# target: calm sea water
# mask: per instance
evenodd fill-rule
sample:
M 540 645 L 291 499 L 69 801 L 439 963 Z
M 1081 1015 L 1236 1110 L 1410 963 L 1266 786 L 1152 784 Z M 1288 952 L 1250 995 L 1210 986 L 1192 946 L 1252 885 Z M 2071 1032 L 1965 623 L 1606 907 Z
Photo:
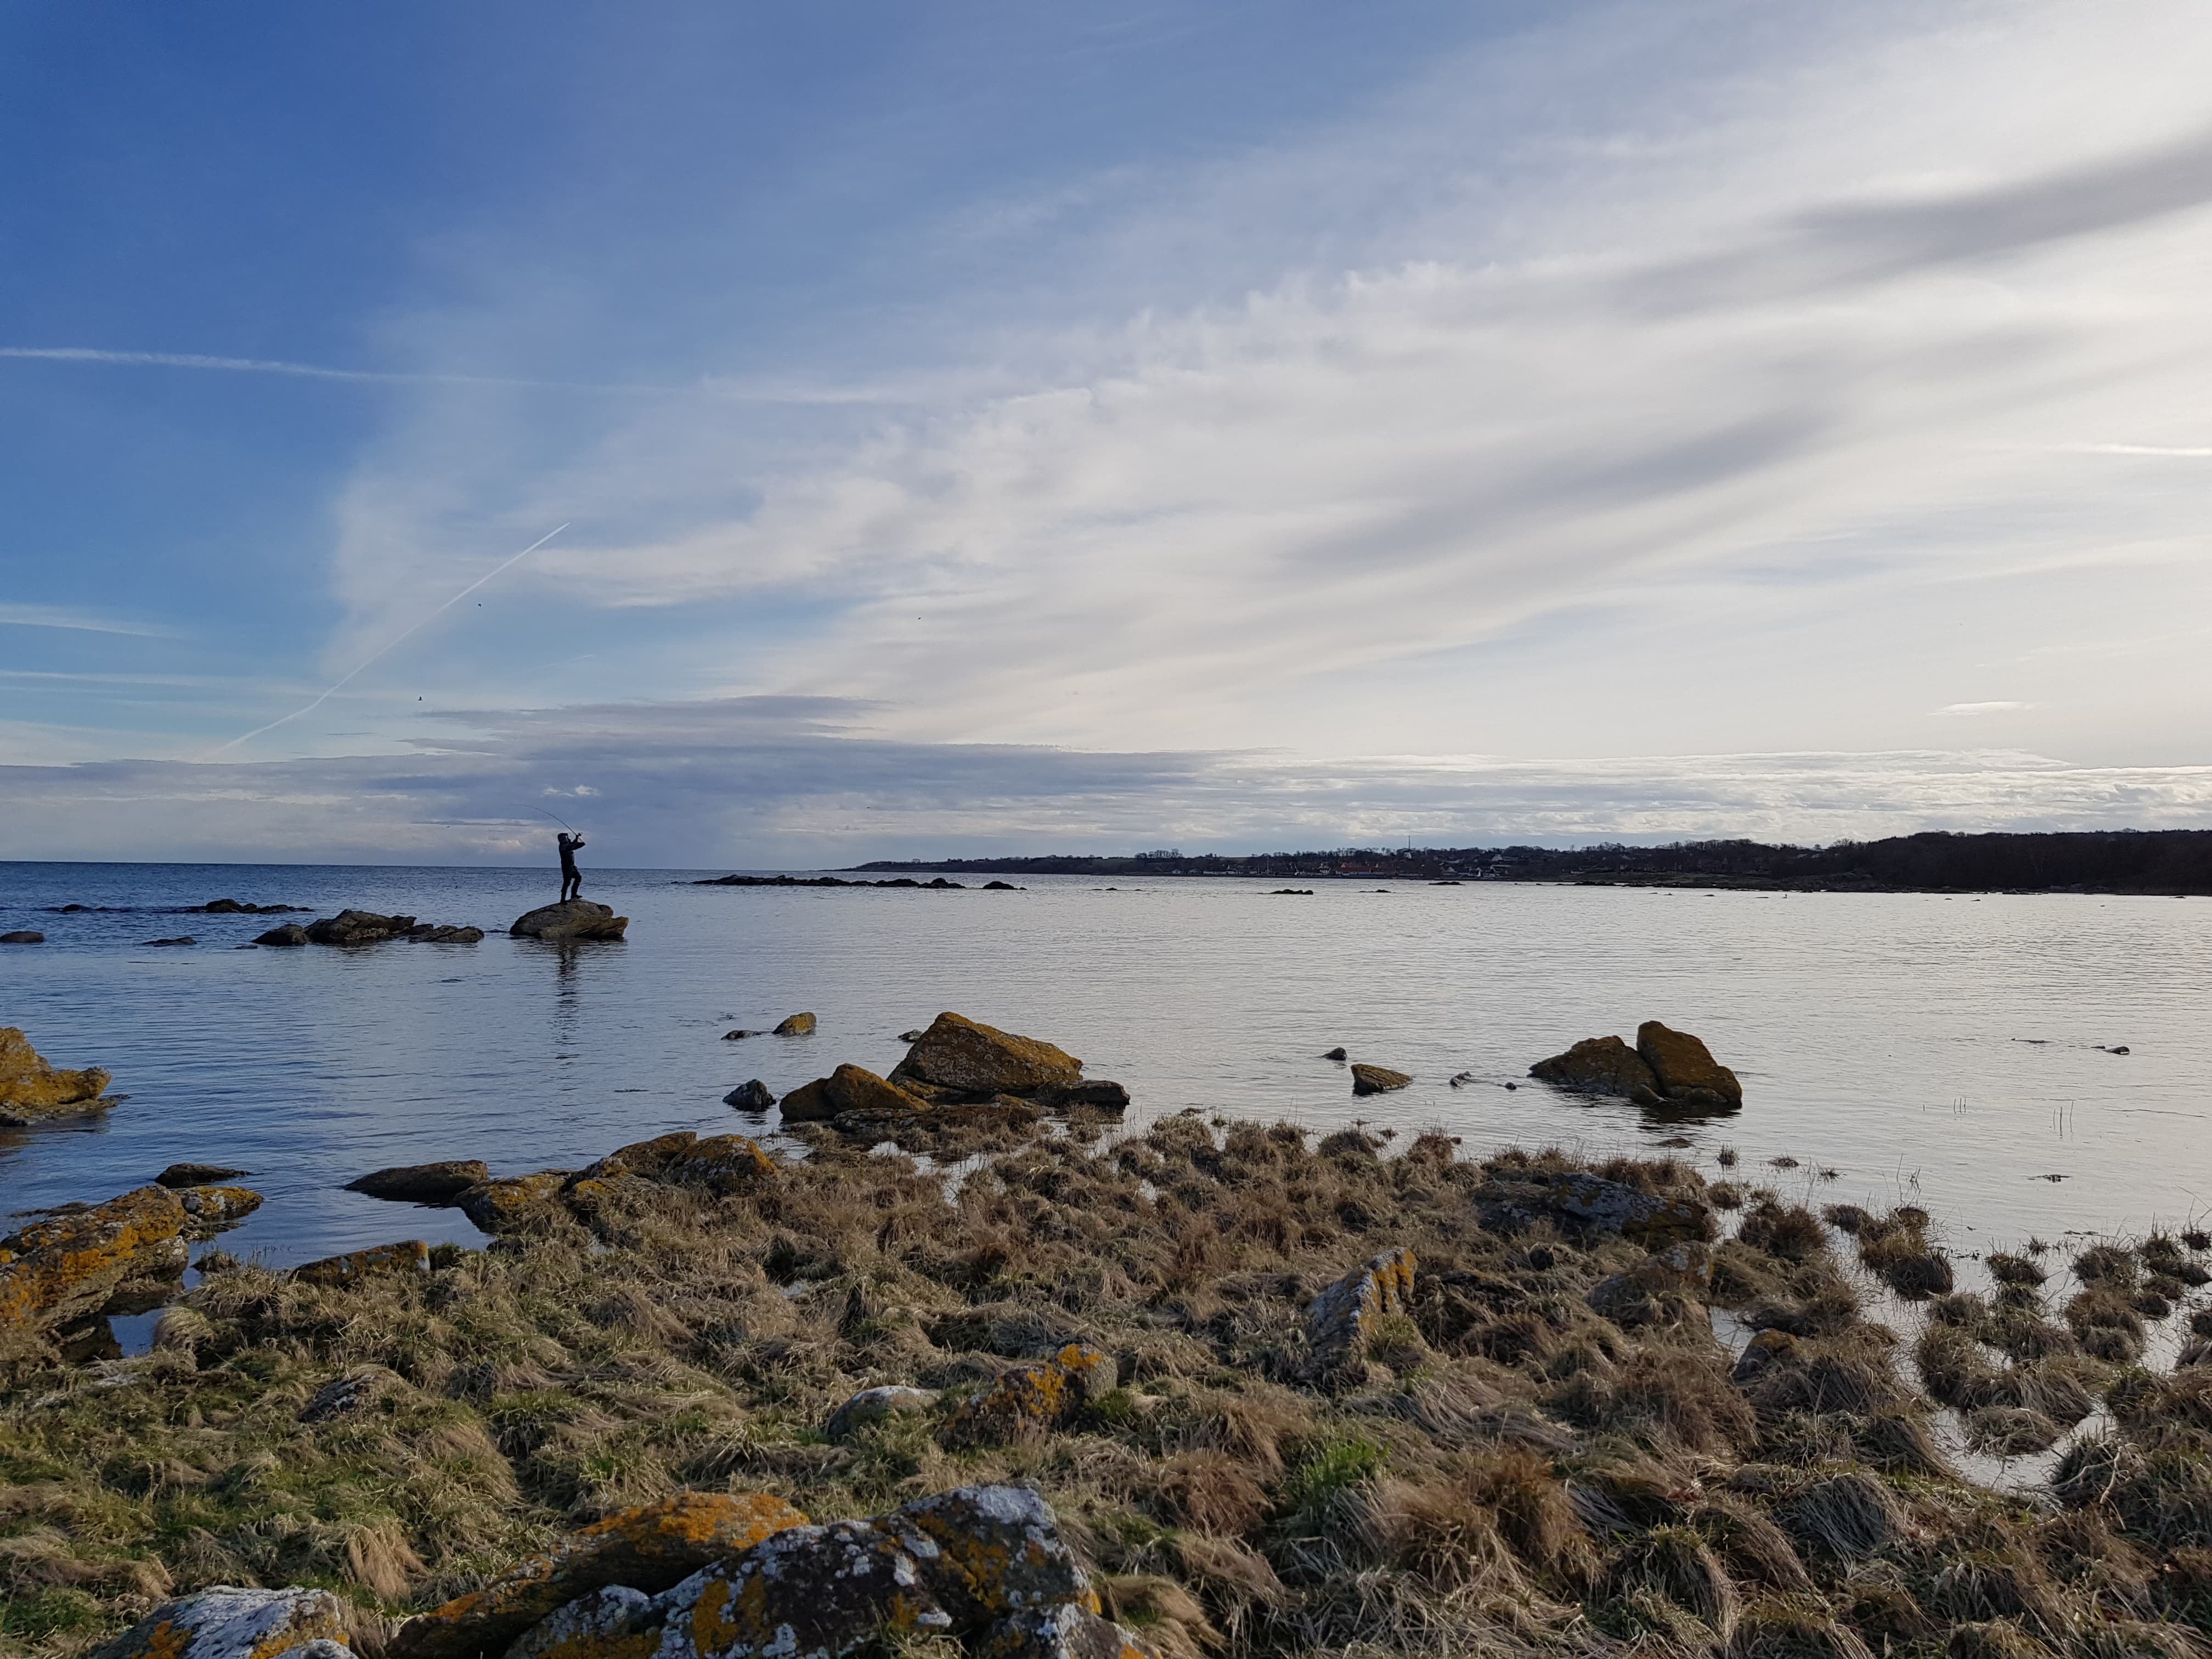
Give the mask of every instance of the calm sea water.
M 106 1066 L 128 1098 L 99 1120 L 0 1134 L 0 1211 L 109 1197 L 185 1158 L 245 1167 L 267 1206 L 223 1246 L 281 1264 L 403 1237 L 475 1239 L 458 1213 L 380 1204 L 338 1189 L 368 1169 L 438 1158 L 483 1157 L 500 1173 L 579 1165 L 617 1145 L 673 1128 L 758 1131 L 720 1097 L 754 1076 L 780 1094 L 847 1060 L 885 1072 L 903 1052 L 896 1035 L 946 1009 L 1060 1043 L 1133 1091 L 1136 1122 L 1189 1107 L 1334 1127 L 1358 1119 L 1405 1134 L 1442 1127 L 1477 1150 L 1512 1144 L 1649 1151 L 1680 1134 L 1709 1170 L 1720 1146 L 1739 1149 L 1743 1170 L 1796 1199 L 1924 1205 L 1962 1253 L 2076 1232 L 2181 1224 L 2212 1207 L 2203 1057 L 2212 995 L 2212 902 L 2072 896 L 1806 896 L 1411 883 L 1322 883 L 1313 897 L 1273 896 L 1266 882 L 1027 878 L 1024 892 L 702 889 L 679 872 L 587 872 L 587 893 L 633 917 L 628 942 L 562 951 L 503 936 L 508 921 L 555 895 L 552 870 L 81 865 L 0 864 L 0 929 L 41 928 L 45 945 L 0 948 L 0 1024 L 19 1024 L 55 1064 Z M 1654 1122 L 1626 1103 L 1577 1101 L 1525 1080 L 1531 1060 L 1650 1017 L 1700 1034 L 1746 1082 L 1743 1112 L 1709 1122 Z M 478 945 L 238 951 L 269 919 L 164 914 L 222 896 L 332 911 L 348 904 L 486 927 Z M 1355 1103 L 1344 1069 L 1317 1056 L 1335 1045 L 1417 1077 L 1406 1091 Z M 820 1017 L 811 1038 L 720 1040 L 804 1009 Z M 183 933 L 197 945 L 150 949 L 141 942 Z M 52 915 L 67 902 L 116 908 Z

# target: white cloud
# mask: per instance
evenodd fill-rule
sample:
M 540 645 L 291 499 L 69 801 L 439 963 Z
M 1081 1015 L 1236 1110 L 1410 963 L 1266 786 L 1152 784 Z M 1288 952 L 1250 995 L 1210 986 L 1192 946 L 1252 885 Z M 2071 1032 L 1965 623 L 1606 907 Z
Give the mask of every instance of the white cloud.
M 1964 716 L 2021 712 L 2034 708 L 2033 704 L 2018 701 L 1996 700 L 1993 701 L 1956 702 L 1948 705 L 1936 712 L 1942 715 Z

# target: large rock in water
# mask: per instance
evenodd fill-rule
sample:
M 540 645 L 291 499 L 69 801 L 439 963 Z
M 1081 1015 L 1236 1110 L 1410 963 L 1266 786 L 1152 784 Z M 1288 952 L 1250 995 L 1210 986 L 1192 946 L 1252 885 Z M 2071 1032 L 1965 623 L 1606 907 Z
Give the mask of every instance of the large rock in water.
M 1740 1108 L 1742 1103 L 1742 1088 L 1734 1072 L 1717 1063 L 1704 1042 L 1691 1034 L 1672 1030 L 1658 1021 L 1647 1021 L 1638 1027 L 1637 1051 L 1656 1077 L 1660 1090 L 1669 1103 Z
M 1082 1063 L 1051 1043 L 1010 1034 L 949 1012 L 940 1014 L 889 1076 L 892 1085 L 915 1081 L 973 1095 L 1025 1095 L 1055 1085 L 1071 1086 L 1081 1083 Z
M 340 1654 L 347 1651 L 343 1605 L 331 1592 L 311 1589 L 260 1589 L 217 1586 L 164 1604 L 126 1632 L 99 1649 L 94 1659 L 273 1659 L 313 1644 L 319 1656 L 326 1644 Z
M 189 1217 L 177 1193 L 149 1184 L 88 1209 L 35 1222 L 0 1241 L 0 1359 L 39 1352 L 48 1331 L 82 1316 L 97 1312 L 125 1281 L 182 1270 L 178 1254 Z
M 578 898 L 533 909 L 515 920 L 509 928 L 510 936 L 535 938 L 547 942 L 563 943 L 587 940 L 618 940 L 623 939 L 629 918 L 615 915 L 611 907 Z
M 112 1076 L 98 1066 L 70 1071 L 53 1067 L 34 1050 L 21 1028 L 0 1028 L 0 1127 L 21 1127 L 52 1117 L 78 1115 L 104 1109 L 107 1103 L 101 1098 Z
M 1639 1054 L 1615 1035 L 1578 1041 L 1565 1053 L 1538 1062 L 1530 1067 L 1529 1076 L 1572 1091 L 1635 1098 L 1643 1091 L 1656 1097 L 1658 1091 L 1657 1077 Z
M 485 1586 L 402 1626 L 387 1645 L 387 1659 L 474 1659 L 477 1654 L 498 1655 L 532 1626 L 590 1593 L 617 1585 L 652 1596 L 670 1589 L 711 1564 L 748 1551 L 776 1534 L 808 1524 L 805 1515 L 774 1496 L 685 1492 L 618 1513 L 582 1529 L 550 1551 L 530 1559 Z
M 417 923 L 413 915 L 388 915 L 347 908 L 334 917 L 319 919 L 307 925 L 305 931 L 309 942 L 336 946 L 357 945 L 378 942 L 404 934 Z
M 1390 1068 L 1356 1062 L 1351 1067 L 1353 1095 L 1362 1097 L 1396 1091 L 1408 1086 L 1413 1080 L 1410 1075 Z
M 409 1166 L 394 1166 L 371 1172 L 345 1184 L 345 1189 L 382 1200 L 436 1205 L 453 1204 L 469 1188 L 489 1179 L 489 1167 L 483 1160 L 444 1160 Z
M 782 1116 L 787 1122 L 825 1121 L 850 1112 L 900 1115 L 929 1111 L 931 1103 L 863 1068 L 848 1063 L 839 1065 L 829 1078 L 816 1079 L 786 1096 L 781 1103 Z

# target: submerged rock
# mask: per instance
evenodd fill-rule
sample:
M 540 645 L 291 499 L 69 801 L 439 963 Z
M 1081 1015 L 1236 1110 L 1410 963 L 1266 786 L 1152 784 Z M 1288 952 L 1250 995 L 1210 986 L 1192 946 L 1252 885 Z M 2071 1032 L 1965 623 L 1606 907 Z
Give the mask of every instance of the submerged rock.
M 312 1261 L 293 1268 L 291 1275 L 296 1281 L 319 1285 L 343 1285 L 375 1274 L 419 1272 L 428 1267 L 428 1247 L 422 1240 L 406 1240 L 365 1249 Z
M 404 936 L 411 942 L 438 944 L 471 944 L 480 942 L 485 936 L 483 929 L 471 926 L 418 924 L 407 931 Z
M 45 934 L 36 930 L 13 930 L 6 933 L 0 933 L 0 945 L 33 945 L 45 943 Z
M 901 1085 L 910 1079 L 976 1096 L 1024 1095 L 1052 1085 L 1073 1085 L 1081 1082 L 1082 1063 L 1052 1043 L 1010 1034 L 949 1012 L 940 1014 L 890 1075 L 890 1083 Z
M 184 1162 L 172 1164 L 154 1177 L 155 1184 L 173 1189 L 198 1187 L 225 1182 L 249 1174 L 247 1170 L 215 1164 Z
M 1089 1343 L 1068 1343 L 1047 1359 L 1012 1367 L 980 1392 L 948 1412 L 939 1437 L 953 1447 L 1003 1445 L 1036 1439 L 1070 1423 L 1085 1407 L 1115 1388 L 1119 1373 L 1115 1358 Z
M 739 1085 L 723 1097 L 723 1103 L 740 1110 L 765 1111 L 777 1104 L 777 1097 L 761 1079 L 755 1079 Z
M 1563 1054 L 1539 1061 L 1529 1068 L 1530 1076 L 1575 1092 L 1634 1097 L 1642 1091 L 1656 1096 L 1657 1077 L 1639 1054 L 1616 1035 L 1578 1041 Z
M 181 1270 L 179 1238 L 188 1221 L 185 1206 L 174 1192 L 151 1183 L 98 1205 L 33 1223 L 0 1240 L 0 1359 L 39 1352 L 52 1331 L 101 1309 L 118 1286 L 131 1279 L 168 1277 Z
M 516 919 L 508 930 L 511 937 L 532 937 L 550 943 L 623 939 L 629 918 L 616 915 L 610 906 L 577 898 L 533 909 Z
M 1408 1074 L 1386 1067 L 1355 1062 L 1351 1067 L 1353 1095 L 1362 1097 L 1395 1091 L 1408 1086 L 1413 1079 Z
M 70 1071 L 54 1067 L 34 1050 L 21 1028 L 0 1027 L 0 1127 L 21 1127 L 52 1117 L 79 1115 L 105 1109 L 108 1103 L 102 1097 L 112 1076 L 98 1066 Z
M 347 1654 L 343 1605 L 330 1591 L 297 1588 L 267 1589 L 217 1586 L 165 1603 L 130 1630 L 99 1649 L 94 1659 L 273 1659 L 304 1648 L 328 1645 Z
M 257 936 L 253 943 L 258 945 L 278 947 L 303 947 L 310 942 L 307 928 L 298 924 L 284 924 Z
M 440 1161 L 377 1170 L 346 1183 L 343 1188 L 376 1199 L 436 1205 L 453 1204 L 471 1188 L 489 1180 L 489 1166 L 480 1159 Z
M 478 1654 L 499 1654 L 524 1632 L 577 1599 L 614 1584 L 650 1595 L 672 1589 L 709 1565 L 750 1552 L 779 1533 L 808 1525 L 805 1515 L 769 1495 L 686 1492 L 622 1511 L 582 1529 L 556 1547 L 522 1563 L 483 1587 L 402 1625 L 386 1645 L 387 1659 L 475 1659 Z M 702 1645 L 701 1654 L 720 1651 L 725 1644 Z
M 334 946 L 350 946 L 374 943 L 403 935 L 417 924 L 413 915 L 389 915 L 347 908 L 334 917 L 319 919 L 306 926 L 307 940 L 314 944 Z

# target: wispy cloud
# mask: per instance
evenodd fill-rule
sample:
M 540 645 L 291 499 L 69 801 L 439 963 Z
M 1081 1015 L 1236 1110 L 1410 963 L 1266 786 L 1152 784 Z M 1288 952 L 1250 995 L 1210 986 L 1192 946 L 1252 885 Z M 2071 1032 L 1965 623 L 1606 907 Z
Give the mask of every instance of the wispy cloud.
M 180 631 L 171 627 L 131 619 L 106 616 L 64 606 L 22 604 L 0 604 L 0 626 L 77 631 L 149 638 L 181 638 Z
M 1992 701 L 1956 702 L 1949 704 L 1936 712 L 1940 714 L 1949 716 L 1969 716 L 2021 712 L 2033 708 L 2035 704 L 2020 701 L 1996 700 Z

